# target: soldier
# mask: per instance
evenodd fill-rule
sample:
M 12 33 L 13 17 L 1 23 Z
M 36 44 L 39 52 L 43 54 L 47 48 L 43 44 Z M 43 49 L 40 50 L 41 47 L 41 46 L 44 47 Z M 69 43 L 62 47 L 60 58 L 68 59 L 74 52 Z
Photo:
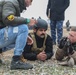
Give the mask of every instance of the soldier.
M 47 9 L 46 13 L 48 18 L 50 19 L 50 24 L 51 32 L 51 36 L 53 40 L 53 44 L 56 45 L 56 39 L 58 44 L 59 44 L 61 37 L 62 39 L 63 33 L 63 22 L 65 19 L 65 11 L 68 7 L 70 2 L 69 0 L 48 0 Z M 57 40 L 56 38 L 57 35 Z
M 76 65 L 76 27 L 73 28 L 71 28 L 71 32 L 70 30 L 68 37 L 63 37 L 60 42 L 60 43 L 56 52 L 56 56 L 55 54 L 57 60 L 61 61 L 62 60 L 66 57 L 68 58 L 66 59 L 65 63 L 61 63 L 61 65 L 74 66 L 75 63 Z
M 39 18 L 37 21 L 36 25 L 34 26 L 33 31 L 32 33 L 29 33 L 30 36 L 33 40 L 33 44 L 29 45 L 28 46 L 28 42 L 24 49 L 23 56 L 25 59 L 32 60 L 39 60 L 44 61 L 51 58 L 53 55 L 53 48 L 52 39 L 47 33 L 46 35 L 46 31 L 48 27 L 48 26 L 47 22 L 44 20 Z
M 2 48 L 6 47 L 12 44 L 13 43 L 15 43 L 14 54 L 12 58 L 11 65 L 11 70 L 16 69 L 30 69 L 34 67 L 31 65 L 32 64 L 22 62 L 21 60 L 21 56 L 24 48 L 25 47 L 28 35 L 28 25 L 31 26 L 33 26 L 35 24 L 35 20 L 33 19 L 24 18 L 20 16 L 20 14 L 24 9 L 25 11 L 27 6 L 28 7 L 31 5 L 32 1 L 33 0 L 4 0 L 0 1 L 0 53 L 2 53 Z M 2 59 L 0 57 L 0 63 L 2 63 Z

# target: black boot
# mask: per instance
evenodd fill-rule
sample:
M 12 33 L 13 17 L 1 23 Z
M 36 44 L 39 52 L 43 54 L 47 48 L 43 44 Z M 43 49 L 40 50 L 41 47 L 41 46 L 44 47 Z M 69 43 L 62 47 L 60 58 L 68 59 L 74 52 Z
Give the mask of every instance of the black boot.
M 2 64 L 2 58 L 1 60 L 2 56 L 2 49 L 0 47 L 0 64 Z
M 11 68 L 9 69 L 13 70 L 20 69 L 26 70 L 34 68 L 33 67 L 31 64 L 22 62 L 20 58 L 20 56 L 13 56 L 13 58 L 11 62 Z

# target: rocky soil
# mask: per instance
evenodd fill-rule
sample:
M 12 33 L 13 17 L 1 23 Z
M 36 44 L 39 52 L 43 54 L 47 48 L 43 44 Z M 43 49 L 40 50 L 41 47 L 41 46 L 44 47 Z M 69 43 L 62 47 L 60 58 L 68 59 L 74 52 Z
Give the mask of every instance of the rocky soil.
M 0 75 L 76 75 L 76 64 L 75 66 L 71 68 L 72 67 L 67 67 L 58 65 L 58 61 L 54 59 L 56 58 L 53 56 L 52 59 L 50 59 L 46 61 L 43 62 L 38 60 L 34 61 L 29 61 L 27 60 L 26 62 L 30 63 L 34 66 L 33 69 L 25 70 L 10 70 L 10 64 L 13 54 L 13 49 L 8 51 L 7 51 L 3 53 L 3 59 L 4 63 L 2 66 L 0 63 Z M 68 31 L 67 33 L 66 29 L 64 29 L 64 36 L 68 35 Z M 52 46 L 54 47 L 54 52 L 56 52 L 57 46 L 56 45 Z M 50 34 L 49 28 L 47 33 Z

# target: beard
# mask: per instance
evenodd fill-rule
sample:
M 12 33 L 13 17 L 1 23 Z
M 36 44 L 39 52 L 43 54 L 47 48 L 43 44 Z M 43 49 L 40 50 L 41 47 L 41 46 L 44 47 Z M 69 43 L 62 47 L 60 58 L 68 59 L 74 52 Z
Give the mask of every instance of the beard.
M 45 37 L 45 34 L 41 34 L 40 37 L 43 38 Z

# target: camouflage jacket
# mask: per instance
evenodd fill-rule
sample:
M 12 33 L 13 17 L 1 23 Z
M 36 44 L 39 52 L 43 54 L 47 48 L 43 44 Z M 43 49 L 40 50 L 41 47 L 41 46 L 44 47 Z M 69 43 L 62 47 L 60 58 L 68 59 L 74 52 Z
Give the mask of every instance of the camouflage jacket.
M 55 55 L 56 59 L 60 61 L 66 57 L 68 56 L 67 51 L 63 49 L 57 48 L 56 54 Z M 73 43 L 72 45 L 74 52 L 74 53 L 70 55 L 74 60 L 76 64 L 76 43 Z

